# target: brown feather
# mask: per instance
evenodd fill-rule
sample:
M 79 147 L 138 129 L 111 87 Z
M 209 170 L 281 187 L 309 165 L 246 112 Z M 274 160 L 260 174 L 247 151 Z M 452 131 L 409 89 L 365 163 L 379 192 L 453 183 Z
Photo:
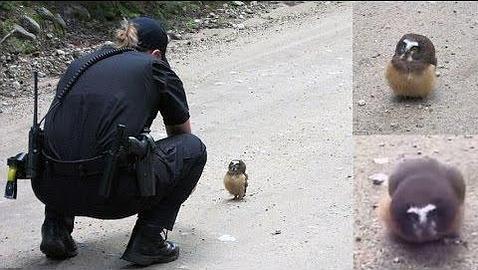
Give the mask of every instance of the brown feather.
M 242 199 L 245 195 L 247 184 L 247 178 L 245 174 L 232 174 L 226 173 L 225 177 L 224 178 L 224 183 L 226 190 L 228 190 L 230 194 L 234 195 L 236 197 L 234 198 Z
M 387 67 L 385 75 L 389 85 L 392 89 L 394 94 L 398 96 L 411 97 L 420 97 L 422 98 L 428 96 L 434 89 L 436 85 L 436 81 L 435 66 L 430 64 L 425 70 L 419 73 L 405 72 L 400 71 L 390 62 Z

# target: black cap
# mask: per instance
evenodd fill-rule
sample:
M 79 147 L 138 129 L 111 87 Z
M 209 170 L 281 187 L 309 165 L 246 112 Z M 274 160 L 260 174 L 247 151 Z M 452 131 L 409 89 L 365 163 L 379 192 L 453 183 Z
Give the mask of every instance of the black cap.
M 130 22 L 134 24 L 136 28 L 138 36 L 138 45 L 139 49 L 157 49 L 161 50 L 162 54 L 163 60 L 167 62 L 165 55 L 168 42 L 168 37 L 165 29 L 162 24 L 158 21 L 154 19 L 147 17 L 138 17 L 130 20 Z

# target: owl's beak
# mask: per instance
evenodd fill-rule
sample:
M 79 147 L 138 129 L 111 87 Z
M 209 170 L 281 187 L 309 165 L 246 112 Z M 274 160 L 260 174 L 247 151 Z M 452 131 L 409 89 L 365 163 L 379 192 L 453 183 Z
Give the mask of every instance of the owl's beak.
M 400 55 L 404 57 L 405 56 L 409 54 L 411 50 L 412 47 L 410 47 L 409 48 L 408 43 L 404 51 L 404 52 Z
M 411 50 L 413 47 L 408 48 L 408 45 L 407 47 L 404 52 L 404 53 L 400 55 L 400 59 L 402 59 L 407 58 L 405 59 L 409 62 L 413 60 L 412 56 L 414 52 L 415 51 L 411 51 Z
M 429 238 L 434 238 L 437 236 L 438 232 L 437 233 L 436 223 L 433 221 L 430 222 L 422 223 L 414 225 L 414 232 L 417 237 L 420 238 L 424 237 Z

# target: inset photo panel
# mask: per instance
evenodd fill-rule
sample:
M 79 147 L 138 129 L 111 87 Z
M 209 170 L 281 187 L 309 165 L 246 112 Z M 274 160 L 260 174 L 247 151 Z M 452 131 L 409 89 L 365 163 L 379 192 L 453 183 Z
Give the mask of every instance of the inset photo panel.
M 375 134 L 473 134 L 478 132 L 478 58 L 476 51 L 478 40 L 478 2 L 450 2 L 422 1 L 420 2 L 355 2 L 353 18 L 354 84 L 354 134 L 362 135 Z
M 477 217 L 478 198 L 476 176 L 478 172 L 478 136 L 400 135 L 355 136 L 354 176 L 354 270 L 383 269 L 391 270 L 398 269 L 445 269 L 462 270 L 475 269 L 478 264 L 478 248 Z

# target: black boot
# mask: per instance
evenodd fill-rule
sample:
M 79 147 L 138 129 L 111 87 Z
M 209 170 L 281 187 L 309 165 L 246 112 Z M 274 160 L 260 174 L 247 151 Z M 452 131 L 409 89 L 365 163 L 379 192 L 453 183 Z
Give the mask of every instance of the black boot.
M 122 257 L 121 258 L 139 265 L 144 266 L 159 263 L 165 263 L 173 261 L 177 259 L 179 255 L 179 247 L 170 241 L 166 241 L 167 237 L 166 232 L 164 238 L 162 237 L 163 228 L 156 226 L 137 222 L 134 228 L 130 239 L 126 249 Z
M 77 247 L 75 242 L 71 236 L 71 234 L 73 227 L 73 219 L 71 218 L 61 216 L 55 217 L 47 216 L 42 226 L 41 232 L 42 236 L 42 241 L 40 246 L 40 250 L 48 257 L 55 259 L 64 259 L 76 256 L 77 254 Z

